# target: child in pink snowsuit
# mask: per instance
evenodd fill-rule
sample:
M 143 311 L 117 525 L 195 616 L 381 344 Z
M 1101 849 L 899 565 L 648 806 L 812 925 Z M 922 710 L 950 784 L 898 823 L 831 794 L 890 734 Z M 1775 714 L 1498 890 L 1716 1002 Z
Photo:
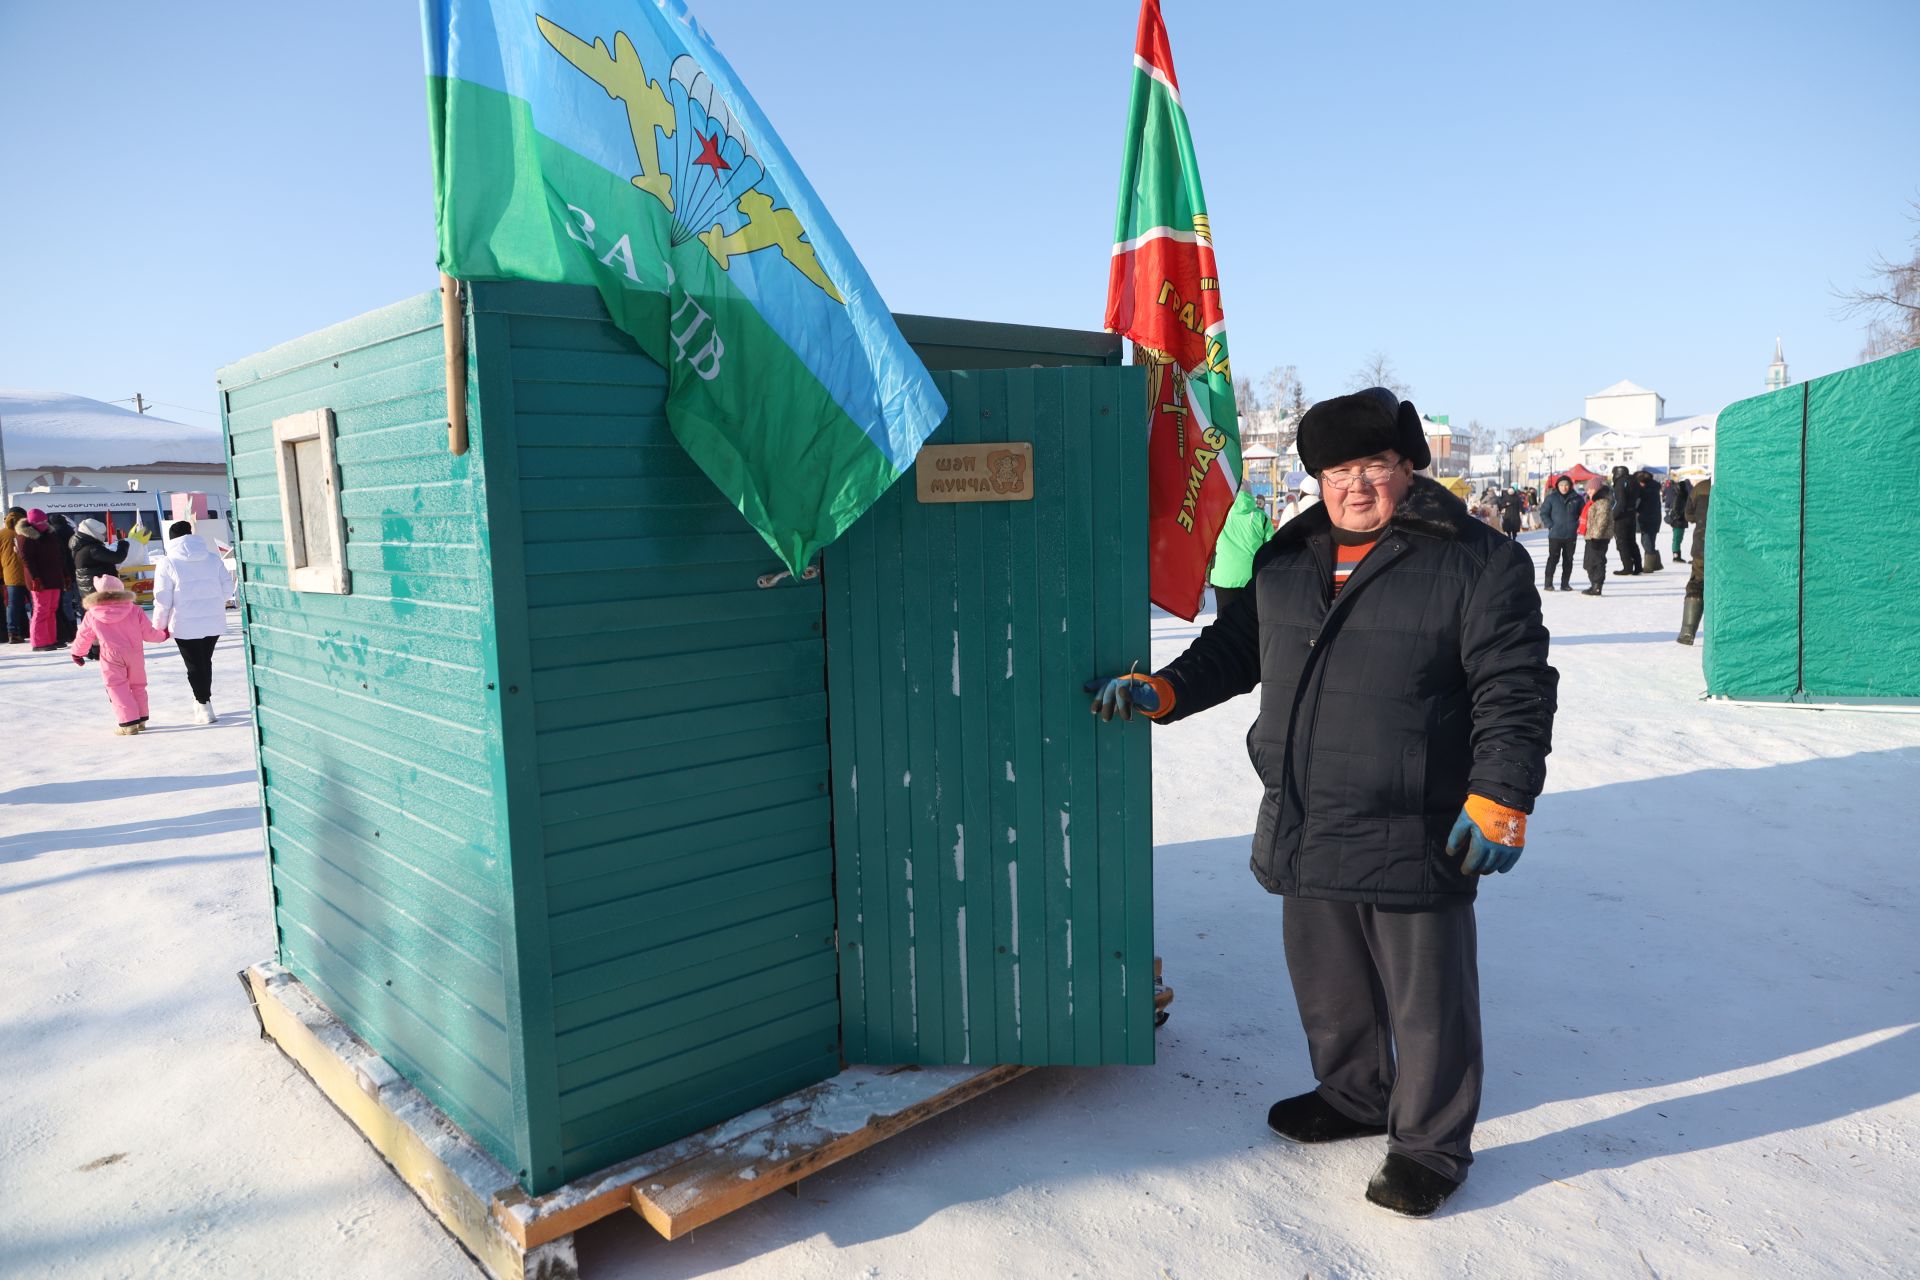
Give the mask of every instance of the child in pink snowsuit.
M 125 736 L 143 731 L 149 711 L 143 642 L 160 642 L 169 639 L 168 631 L 156 628 L 118 578 L 108 574 L 95 577 L 95 590 L 83 598 L 86 613 L 70 649 L 75 665 L 84 665 L 84 655 L 97 643 L 100 647 L 101 674 L 119 722 L 118 733 Z

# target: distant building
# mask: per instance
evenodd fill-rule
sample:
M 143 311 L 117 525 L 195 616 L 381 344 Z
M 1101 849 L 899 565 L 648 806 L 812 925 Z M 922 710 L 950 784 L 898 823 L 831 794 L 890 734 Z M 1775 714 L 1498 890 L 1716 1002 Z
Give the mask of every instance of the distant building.
M 190 426 L 64 392 L 0 389 L 0 451 L 5 470 L 0 490 L 17 494 L 35 489 L 96 488 L 119 492 L 134 487 L 147 491 L 200 491 L 225 495 L 227 488 L 225 449 L 218 428 Z
M 1271 449 L 1276 453 L 1283 474 L 1301 470 L 1297 444 L 1298 415 L 1268 408 L 1254 411 L 1240 420 L 1240 438 L 1243 451 L 1262 447 Z M 1431 473 L 1441 476 L 1463 474 L 1468 467 L 1465 453 L 1456 454 L 1454 448 L 1455 435 L 1451 428 L 1449 415 L 1422 415 L 1421 425 L 1432 455 Z
M 1282 452 L 1284 448 L 1283 441 L 1291 437 L 1294 418 L 1277 408 L 1260 408 L 1243 415 L 1239 421 L 1239 436 L 1243 447 L 1262 446 Z
M 1284 480 L 1288 473 L 1298 469 L 1298 456 L 1293 444 L 1297 423 L 1296 417 L 1276 408 L 1260 408 L 1243 415 L 1239 421 L 1239 434 L 1243 457 L 1243 476 L 1256 496 L 1267 496 L 1284 488 Z
M 1791 383 L 1787 364 L 1784 358 L 1781 339 L 1777 337 L 1773 361 L 1769 367 L 1766 378 L 1766 391 L 1772 391 L 1782 389 Z
M 1455 447 L 1456 437 L 1450 426 L 1450 415 L 1423 415 L 1421 424 L 1432 458 L 1431 473 L 1437 476 L 1448 477 L 1463 474 L 1467 469 L 1468 458 L 1465 448 L 1456 454 Z
M 1514 447 L 1509 461 L 1515 478 L 1543 478 L 1579 464 L 1602 474 L 1617 466 L 1638 469 L 1711 468 L 1718 412 L 1668 416 L 1662 394 L 1624 379 L 1584 398 L 1584 413 Z M 1770 387 L 1777 375 L 1785 386 L 1786 366 L 1776 345 L 1776 360 L 1768 375 Z

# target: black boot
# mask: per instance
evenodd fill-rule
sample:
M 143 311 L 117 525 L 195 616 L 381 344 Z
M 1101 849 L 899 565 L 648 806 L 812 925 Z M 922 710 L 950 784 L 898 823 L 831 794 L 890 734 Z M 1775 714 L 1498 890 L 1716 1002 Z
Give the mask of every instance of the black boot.
M 1405 1216 L 1425 1217 L 1435 1213 L 1460 1184 L 1406 1156 L 1391 1152 L 1368 1184 L 1366 1200 Z
M 1549 579 L 1543 584 L 1542 589 L 1543 593 L 1550 593 L 1555 589 L 1552 581 Z
M 1689 646 L 1693 645 L 1703 614 L 1703 598 L 1689 597 L 1683 601 L 1683 618 L 1681 630 L 1676 639 L 1678 643 Z
M 1599 596 L 1603 593 L 1599 583 L 1593 583 L 1588 588 L 1580 593 L 1587 596 Z
M 1300 1143 L 1319 1143 L 1386 1134 L 1386 1126 L 1364 1124 L 1349 1117 L 1331 1105 L 1315 1091 L 1276 1102 L 1270 1110 L 1268 1120 L 1270 1128 L 1281 1136 Z
M 1570 576 L 1564 577 L 1559 588 L 1562 592 L 1570 592 L 1572 589 L 1570 583 Z

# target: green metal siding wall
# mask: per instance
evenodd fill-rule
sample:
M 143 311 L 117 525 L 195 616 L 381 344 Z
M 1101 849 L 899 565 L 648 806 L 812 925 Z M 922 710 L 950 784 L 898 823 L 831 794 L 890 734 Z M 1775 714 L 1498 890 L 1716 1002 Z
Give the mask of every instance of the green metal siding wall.
M 1138 369 L 1077 368 L 936 374 L 952 412 L 929 444 L 1032 441 L 1036 498 L 1020 503 L 919 504 L 910 474 L 825 554 L 846 1057 L 857 1062 L 1086 1064 L 1153 1061 L 1149 724 L 1099 722 L 1088 714 L 1084 680 L 1149 660 L 1145 516 L 1144 386 Z
M 929 370 L 975 370 L 1092 365 L 1119 366 L 1122 362 L 1122 338 L 1109 333 L 904 314 L 894 316 L 902 334 Z
M 756 586 L 779 562 L 674 441 L 663 416 L 665 373 L 611 325 L 592 290 L 496 284 L 474 287 L 475 330 L 497 317 L 508 337 L 526 607 L 521 623 L 530 658 L 540 840 L 551 969 L 559 1160 L 565 1177 L 589 1172 L 836 1073 L 840 1063 L 821 599 L 817 583 Z M 503 429 L 499 405 L 490 396 L 485 411 L 496 440 Z
M 504 849 L 495 786 L 498 741 L 486 683 L 490 603 L 474 480 L 478 454 L 455 459 L 447 451 L 438 301 L 429 294 L 288 345 L 221 371 L 242 592 L 280 960 L 445 1111 L 511 1167 L 520 1167 L 503 906 Z M 288 590 L 271 424 L 277 418 L 321 406 L 334 409 L 351 594 L 337 596 Z

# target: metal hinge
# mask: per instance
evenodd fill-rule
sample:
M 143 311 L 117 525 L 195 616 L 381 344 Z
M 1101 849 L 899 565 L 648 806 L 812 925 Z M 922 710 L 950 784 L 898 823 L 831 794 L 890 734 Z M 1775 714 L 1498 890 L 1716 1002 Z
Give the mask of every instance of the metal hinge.
M 773 587 L 793 576 L 790 570 L 782 568 L 778 572 L 760 575 L 756 580 L 757 586 L 763 589 Z M 819 565 L 809 563 L 800 576 L 801 580 L 809 581 L 816 580 L 819 576 Z

